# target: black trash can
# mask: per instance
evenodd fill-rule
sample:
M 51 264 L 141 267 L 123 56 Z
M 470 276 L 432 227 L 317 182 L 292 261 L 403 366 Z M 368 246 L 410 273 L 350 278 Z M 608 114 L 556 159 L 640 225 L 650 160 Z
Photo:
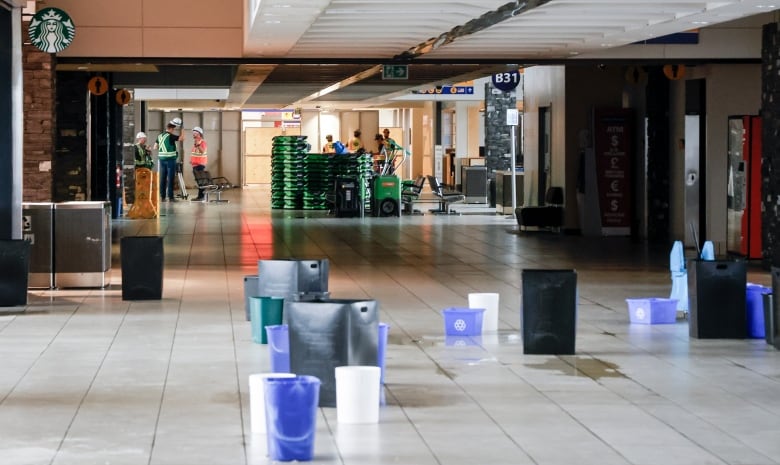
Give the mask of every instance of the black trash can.
M 743 339 L 747 337 L 746 307 L 746 262 L 731 260 L 691 260 L 688 267 L 689 315 L 689 335 L 694 338 Z
M 122 300 L 158 300 L 162 298 L 164 258 L 163 241 L 162 236 L 128 236 L 121 239 L 120 248 L 122 275 Z
M 576 287 L 576 272 L 572 270 L 543 270 L 523 269 L 522 274 L 522 311 L 523 353 L 528 354 L 565 355 L 575 353 L 577 292 Z
M 776 298 L 772 297 L 772 310 L 771 308 L 773 326 L 774 326 L 772 333 L 773 339 L 772 343 L 776 349 L 780 350 L 780 298 Z M 780 289 L 780 267 L 771 267 L 772 283 L 772 289 L 773 291 L 772 296 L 779 295 Z M 769 333 L 767 333 L 768 338 Z
M 23 306 L 27 304 L 28 275 L 30 258 L 30 243 L 25 240 L 0 240 L 0 306 Z
M 378 306 L 375 300 L 335 300 L 289 302 L 285 302 L 284 313 L 287 320 L 289 336 L 290 371 L 295 374 L 316 376 L 322 383 L 320 392 L 319 405 L 323 407 L 336 407 L 335 368 L 339 366 L 362 365 L 378 366 Z
M 767 344 L 774 345 L 776 336 L 776 327 L 774 311 L 773 296 L 772 292 L 766 294 L 762 294 L 762 298 L 764 321 L 765 339 Z

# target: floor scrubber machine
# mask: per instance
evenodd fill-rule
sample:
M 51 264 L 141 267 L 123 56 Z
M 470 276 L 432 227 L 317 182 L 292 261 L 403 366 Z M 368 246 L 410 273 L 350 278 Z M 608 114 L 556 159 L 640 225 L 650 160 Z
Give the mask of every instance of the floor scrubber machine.
M 379 174 L 373 178 L 373 184 L 371 210 L 373 216 L 382 217 L 386 217 L 395 216 L 400 217 L 401 213 L 401 180 L 395 173 L 407 159 L 407 153 L 401 146 L 395 145 L 386 154 L 386 161 Z

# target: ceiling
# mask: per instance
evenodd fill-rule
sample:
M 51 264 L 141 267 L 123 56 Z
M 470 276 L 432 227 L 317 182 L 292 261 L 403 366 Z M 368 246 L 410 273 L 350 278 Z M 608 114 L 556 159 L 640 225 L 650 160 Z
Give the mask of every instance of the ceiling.
M 776 11 L 780 6 L 780 0 L 715 0 L 711 1 L 665 0 L 636 1 L 618 0 L 528 0 L 524 1 L 478 0 L 246 0 L 246 9 L 244 58 L 181 62 L 146 60 L 148 64 L 158 65 L 158 73 L 119 73 L 118 81 L 129 87 L 162 86 L 185 82 L 193 86 L 224 86 L 230 89 L 227 99 L 206 104 L 226 108 L 269 108 L 330 106 L 343 107 L 379 106 L 391 96 L 403 95 L 413 90 L 486 76 L 501 70 L 540 63 L 583 61 L 603 57 L 606 51 L 658 37 L 695 29 L 710 28 L 744 18 Z M 388 63 L 409 64 L 409 77 L 405 80 L 383 80 L 381 65 Z M 181 72 L 182 67 L 190 78 L 184 81 L 177 77 Z M 179 102 L 179 106 L 196 105 L 198 102 Z M 193 76 L 203 73 L 203 81 Z

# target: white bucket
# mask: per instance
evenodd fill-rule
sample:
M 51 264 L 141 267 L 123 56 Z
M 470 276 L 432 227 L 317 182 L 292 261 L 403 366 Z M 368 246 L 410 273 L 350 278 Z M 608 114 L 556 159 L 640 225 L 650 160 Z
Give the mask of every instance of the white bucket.
M 486 310 L 483 314 L 482 332 L 494 332 L 498 330 L 499 293 L 468 293 L 468 308 L 482 308 Z
M 377 423 L 379 415 L 379 397 L 381 369 L 377 366 L 343 366 L 335 368 L 337 419 L 338 423 Z
M 291 373 L 262 373 L 260 374 L 253 374 L 249 376 L 250 412 L 250 424 L 252 433 L 266 434 L 266 429 L 264 386 L 263 379 L 268 378 L 289 378 L 297 376 Z

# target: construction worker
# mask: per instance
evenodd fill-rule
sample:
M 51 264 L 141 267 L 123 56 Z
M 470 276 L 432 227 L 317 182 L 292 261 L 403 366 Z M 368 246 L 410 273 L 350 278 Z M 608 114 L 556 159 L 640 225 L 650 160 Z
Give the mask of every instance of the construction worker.
M 181 127 L 183 121 L 179 118 L 173 118 L 166 126 L 166 131 L 162 133 L 158 136 L 153 148 L 158 151 L 160 178 L 160 193 L 161 201 L 165 201 L 167 196 L 170 202 L 176 201 L 174 197 L 174 179 L 176 175 L 178 152 L 177 153 L 176 142 L 184 140 L 184 135 L 175 133 L 176 130 Z
M 127 213 L 128 218 L 139 219 L 149 219 L 157 217 L 156 203 L 153 197 L 157 193 L 153 193 L 153 175 L 152 170 L 154 163 L 151 155 L 151 151 L 146 145 L 147 137 L 144 132 L 138 132 L 136 136 L 137 143 L 134 146 L 135 171 L 134 169 L 135 185 L 133 205 Z
M 135 151 L 135 168 L 145 168 L 152 169 L 154 164 L 151 154 L 151 150 L 146 146 L 147 136 L 144 132 L 138 132 L 136 136 L 136 144 L 134 145 Z
M 335 153 L 335 150 L 333 140 L 333 136 L 329 134 L 324 138 L 326 138 L 326 142 L 323 147 L 323 153 Z
M 197 181 L 198 173 L 206 170 L 207 160 L 207 143 L 203 137 L 204 135 L 202 127 L 195 127 L 193 130 L 193 147 L 192 147 L 190 160 L 193 170 L 193 174 Z M 198 191 L 198 195 L 194 201 L 202 201 L 205 199 L 204 194 L 204 190 L 199 186 Z
M 363 149 L 363 146 L 361 138 L 360 140 L 361 132 L 358 128 L 353 133 L 354 137 L 348 141 L 348 151 L 351 153 L 356 153 Z

